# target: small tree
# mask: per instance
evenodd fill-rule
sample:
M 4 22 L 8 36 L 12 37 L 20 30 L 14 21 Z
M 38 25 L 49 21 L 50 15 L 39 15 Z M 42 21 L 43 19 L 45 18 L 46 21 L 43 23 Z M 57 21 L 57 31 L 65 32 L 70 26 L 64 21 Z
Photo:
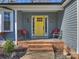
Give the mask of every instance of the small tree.
M 9 56 L 10 56 L 14 49 L 14 45 L 15 46 L 12 40 L 6 40 L 5 44 L 3 46 L 4 52 Z

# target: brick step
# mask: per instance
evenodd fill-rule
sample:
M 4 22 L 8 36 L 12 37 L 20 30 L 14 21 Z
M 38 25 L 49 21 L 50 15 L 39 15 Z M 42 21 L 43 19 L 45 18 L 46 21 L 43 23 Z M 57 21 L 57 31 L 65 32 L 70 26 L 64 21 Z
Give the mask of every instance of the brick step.
M 28 48 L 28 50 L 33 51 L 53 51 L 53 50 L 52 46 L 51 48 L 47 47 L 43 47 L 41 48 Z
M 52 51 L 53 50 L 52 45 L 52 44 L 43 43 L 45 44 L 36 43 L 38 44 L 35 43 L 31 43 L 33 44 L 28 44 L 28 50 L 35 51 Z
M 19 42 L 18 45 L 26 45 L 37 44 L 49 44 L 50 45 L 51 44 L 57 46 L 62 46 L 63 48 L 64 44 L 63 42 Z
M 28 48 L 31 47 L 35 47 L 33 48 L 38 47 L 52 47 L 52 44 L 41 44 L 37 43 L 39 44 L 28 44 Z
M 65 42 L 61 41 L 18 41 L 18 44 L 39 44 L 37 43 L 44 44 L 51 44 L 49 43 L 54 44 L 61 44 L 59 43 L 63 44 Z
M 55 47 L 61 49 L 63 49 L 64 45 L 64 42 L 60 40 L 55 40 L 57 41 L 52 40 L 54 41 L 50 40 L 30 40 L 28 41 L 18 41 L 18 45 L 26 48 L 30 50 L 33 50 L 31 49 L 36 50 L 52 50 L 54 46 Z
M 25 42 L 28 44 L 39 44 L 37 43 L 42 44 L 63 44 L 63 42 Z

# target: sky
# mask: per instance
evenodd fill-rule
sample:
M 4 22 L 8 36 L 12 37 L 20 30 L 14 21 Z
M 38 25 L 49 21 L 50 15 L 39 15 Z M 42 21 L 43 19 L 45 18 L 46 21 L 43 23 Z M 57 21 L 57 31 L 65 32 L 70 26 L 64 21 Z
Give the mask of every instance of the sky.
M 17 2 L 28 2 L 28 3 L 32 1 L 30 0 L 17 0 Z M 62 2 L 62 0 L 48 0 L 51 2 Z

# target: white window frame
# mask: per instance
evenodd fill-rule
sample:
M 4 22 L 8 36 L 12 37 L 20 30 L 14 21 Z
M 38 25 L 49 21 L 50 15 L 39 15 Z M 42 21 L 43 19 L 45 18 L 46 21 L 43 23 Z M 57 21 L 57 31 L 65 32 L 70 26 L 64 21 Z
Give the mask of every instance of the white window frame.
M 12 32 L 13 30 L 13 11 L 8 10 L 4 10 L 2 14 L 3 18 L 2 16 L 3 20 L 2 21 L 3 25 L 2 23 L 3 27 L 2 25 L 2 31 L 5 32 Z M 4 12 L 10 12 L 10 30 L 4 30 Z
M 2 32 L 2 11 L 0 11 L 0 32 Z

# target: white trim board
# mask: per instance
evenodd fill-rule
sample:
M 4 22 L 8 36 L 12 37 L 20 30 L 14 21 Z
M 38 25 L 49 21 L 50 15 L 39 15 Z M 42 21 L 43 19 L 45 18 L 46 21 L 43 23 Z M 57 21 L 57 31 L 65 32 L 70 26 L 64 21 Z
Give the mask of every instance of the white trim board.
M 2 24 L 2 12 L 0 10 L 0 33 L 2 30 L 1 26 Z
M 15 43 L 17 46 L 17 40 L 18 42 L 17 35 L 17 10 L 15 10 Z
M 55 11 L 64 10 L 64 8 L 60 5 L 7 5 L 9 6 L 5 5 L 8 7 L 15 10 L 22 10 L 31 12 L 32 11 L 36 12 L 39 11 L 43 12 L 52 11 L 50 12 Z
M 77 0 L 77 52 L 79 55 L 79 16 L 78 18 L 79 14 L 79 0 Z

